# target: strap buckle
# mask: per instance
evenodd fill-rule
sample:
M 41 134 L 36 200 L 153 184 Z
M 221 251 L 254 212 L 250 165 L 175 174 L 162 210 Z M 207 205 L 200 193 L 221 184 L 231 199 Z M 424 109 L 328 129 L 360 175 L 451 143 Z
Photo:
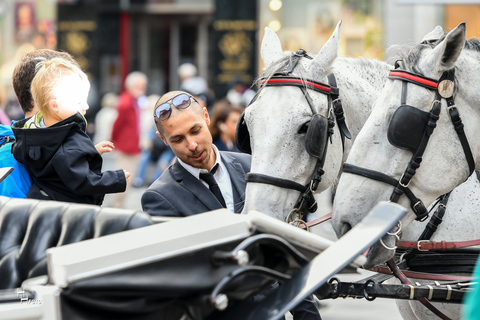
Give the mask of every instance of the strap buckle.
M 418 214 L 418 211 L 416 207 L 418 205 L 422 204 L 422 201 L 420 200 L 416 202 L 413 206 L 414 207 L 412 207 L 416 214 L 417 212 Z
M 450 105 L 452 106 L 448 106 L 447 109 L 449 116 L 452 121 L 457 120 L 458 120 L 459 114 L 459 113 L 458 109 L 456 105 Z M 456 114 L 452 115 L 451 111 L 454 110 L 456 111 Z M 453 117 L 454 115 L 456 119 L 451 118 Z
M 430 250 L 428 249 L 423 249 L 421 248 L 422 244 L 432 244 L 432 241 L 430 240 L 419 240 L 417 243 L 417 250 L 420 251 L 425 252 Z
M 405 174 L 405 172 L 404 172 L 399 180 L 399 185 L 405 188 L 409 188 L 408 187 L 411 181 L 411 178 L 406 185 L 402 183 L 402 179 L 404 178 Z M 416 205 L 419 203 L 415 204 Z

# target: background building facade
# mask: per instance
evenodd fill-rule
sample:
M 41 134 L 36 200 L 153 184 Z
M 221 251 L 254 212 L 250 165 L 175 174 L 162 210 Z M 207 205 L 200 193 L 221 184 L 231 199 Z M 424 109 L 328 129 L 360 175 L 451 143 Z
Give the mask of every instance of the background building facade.
M 267 25 L 277 33 L 285 50 L 295 51 L 300 48 L 316 54 L 331 34 L 338 21 L 342 19 L 340 56 L 388 59 L 390 54 L 387 49 L 394 44 L 418 42 L 438 24 L 448 31 L 463 21 L 467 22 L 467 37 L 478 36 L 480 29 L 480 1 L 410 0 L 248 0 L 240 1 L 218 0 L 0 0 L 0 106 L 15 118 L 15 113 L 10 105 L 15 104 L 11 81 L 11 73 L 15 64 L 25 52 L 39 48 L 50 48 L 64 50 L 74 55 L 84 70 L 89 74 L 92 85 L 90 114 L 94 115 L 99 106 L 100 99 L 107 92 L 121 92 L 124 77 L 130 72 L 136 70 L 146 73 L 149 78 L 148 93 L 161 94 L 179 87 L 180 80 L 176 70 L 182 62 L 192 62 L 197 66 L 199 75 L 207 80 L 217 99 L 221 98 L 235 81 L 241 81 L 250 84 L 263 68 L 258 49 L 264 34 L 264 29 Z

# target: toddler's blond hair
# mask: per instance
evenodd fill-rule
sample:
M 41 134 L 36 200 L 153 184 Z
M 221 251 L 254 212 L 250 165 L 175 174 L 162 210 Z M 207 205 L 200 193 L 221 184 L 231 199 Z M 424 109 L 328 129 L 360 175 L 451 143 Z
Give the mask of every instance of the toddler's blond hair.
M 49 111 L 48 106 L 50 101 L 55 98 L 54 94 L 54 90 L 60 82 L 65 76 L 77 75 L 83 80 L 88 81 L 88 78 L 82 70 L 74 64 L 62 58 L 54 58 L 47 60 L 43 58 L 40 58 L 36 66 L 36 74 L 32 81 L 31 88 L 32 96 L 35 104 L 42 113 L 46 115 Z

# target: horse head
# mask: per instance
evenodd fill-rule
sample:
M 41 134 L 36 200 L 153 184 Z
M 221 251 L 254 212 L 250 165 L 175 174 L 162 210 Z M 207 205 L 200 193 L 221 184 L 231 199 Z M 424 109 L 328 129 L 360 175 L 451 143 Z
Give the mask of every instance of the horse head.
M 340 22 L 332 35 L 317 55 L 311 56 L 301 49 L 296 52 L 283 52 L 280 40 L 274 32 L 266 27 L 261 46 L 261 56 L 265 66 L 265 72 L 256 80 L 260 88 L 257 95 L 241 117 L 237 129 L 237 145 L 242 149 L 246 149 L 240 145 L 245 142 L 252 155 L 251 171 L 247 178 L 246 196 L 244 213 L 254 209 L 284 221 L 297 202 L 300 194 L 305 193 L 311 188 L 312 175 L 320 175 L 322 179 L 315 184 L 316 193 L 326 189 L 332 184 L 339 174 L 343 152 L 342 140 L 332 107 L 333 101 L 331 93 L 336 89 L 334 85 L 329 85 L 327 78 L 338 51 Z M 305 204 L 311 205 L 312 192 Z
M 396 69 L 390 71 L 390 76 L 373 107 L 372 112 L 356 139 L 349 154 L 339 182 L 334 203 L 333 227 L 339 237 L 347 232 L 362 219 L 375 204 L 382 200 L 392 200 L 408 208 L 409 212 L 398 227 L 404 230 L 415 220 L 424 220 L 428 214 L 426 208 L 438 198 L 464 182 L 472 172 L 480 154 L 480 144 L 475 137 L 475 131 L 480 119 L 478 108 L 480 96 L 471 84 L 478 82 L 480 67 L 480 41 L 476 39 L 466 41 L 464 22 L 450 32 L 439 37 L 441 29 L 437 28 L 424 38 L 423 42 L 404 51 L 397 60 Z M 370 268 L 391 259 L 395 252 L 395 243 L 402 234 L 401 230 L 395 229 L 370 249 L 364 268 Z

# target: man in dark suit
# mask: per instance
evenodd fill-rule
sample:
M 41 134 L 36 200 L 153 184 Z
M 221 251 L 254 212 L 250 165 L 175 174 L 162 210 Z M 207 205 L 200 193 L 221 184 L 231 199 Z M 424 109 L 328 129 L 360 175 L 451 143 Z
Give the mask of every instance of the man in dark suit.
M 170 146 L 177 159 L 144 193 L 141 200 L 143 210 L 151 215 L 183 217 L 226 207 L 231 211 L 238 213 L 242 211 L 244 200 L 245 184 L 245 176 L 250 170 L 251 155 L 223 151 L 219 151 L 212 142 L 212 136 L 208 128 L 210 119 L 206 108 L 201 106 L 193 96 L 183 91 L 174 91 L 165 94 L 156 103 L 154 109 L 154 118 L 157 129 L 157 133 L 166 145 Z M 315 301 L 311 295 L 291 312 L 295 320 L 321 320 Z M 213 182 L 203 174 L 212 173 L 215 179 Z
M 245 175 L 250 171 L 250 155 L 219 151 L 212 143 L 212 137 L 208 128 L 210 119 L 206 108 L 201 106 L 194 97 L 183 91 L 174 91 L 165 94 L 156 102 L 154 118 L 157 128 L 157 133 L 167 146 L 168 144 L 178 159 L 143 193 L 141 201 L 143 210 L 151 215 L 166 216 L 177 216 L 182 217 L 209 211 L 225 207 L 233 212 L 240 213 L 243 207 L 245 187 Z M 212 171 L 222 196 L 216 196 L 209 183 L 202 176 Z

